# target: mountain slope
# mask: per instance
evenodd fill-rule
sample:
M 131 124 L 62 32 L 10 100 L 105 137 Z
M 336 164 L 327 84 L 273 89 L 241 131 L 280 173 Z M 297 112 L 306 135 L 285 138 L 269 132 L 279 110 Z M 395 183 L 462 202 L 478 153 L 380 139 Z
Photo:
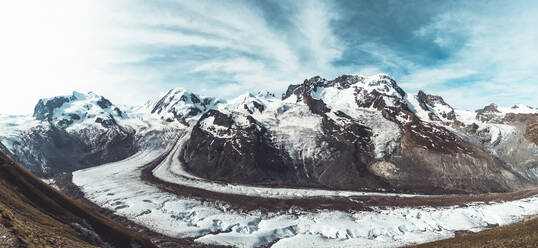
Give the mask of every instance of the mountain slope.
M 415 96 L 406 94 L 388 75 L 380 74 L 370 77 L 345 75 L 332 80 L 316 77 L 306 80 L 301 84 L 291 85 L 281 99 L 266 95 L 243 95 L 204 114 L 193 125 L 180 157 L 183 167 L 189 172 L 197 176 L 209 179 L 244 184 L 259 184 L 289 187 L 318 187 L 334 189 L 367 190 L 383 190 L 403 192 L 448 193 L 500 192 L 517 190 L 536 182 L 538 177 L 519 163 L 524 157 L 515 154 L 508 164 L 486 145 L 476 142 L 470 134 L 458 131 L 452 125 L 457 121 L 455 110 L 440 97 L 429 95 L 422 92 Z M 529 156 L 538 151 L 537 146 L 528 146 Z
M 47 185 L 5 155 L 0 151 L 0 212 L 1 216 L 0 223 L 16 237 L 20 246 L 27 247 L 154 247 L 149 241 L 90 210 L 78 203 L 71 200 L 56 190 Z
M 22 116 L 6 118 L 6 127 L 1 129 L 6 133 L 0 134 L 3 138 L 3 142 L 9 150 L 15 160 L 26 166 L 34 174 L 44 177 L 97 165 L 108 162 L 122 159 L 131 155 L 135 152 L 134 130 L 120 123 L 127 118 L 126 114 L 104 97 L 91 93 L 85 94 L 74 91 L 71 96 L 60 96 L 47 99 L 41 99 L 36 106 L 32 118 Z
M 256 184 L 286 187 L 310 187 L 334 189 L 405 192 L 435 194 L 515 191 L 538 183 L 538 110 L 520 104 L 508 109 L 492 105 L 474 112 L 454 109 L 443 98 L 420 91 L 415 95 L 406 93 L 389 75 L 379 74 L 374 76 L 346 75 L 330 80 L 316 76 L 298 84 L 290 85 L 281 98 L 265 91 L 254 94 L 248 93 L 227 101 L 212 97 L 204 97 L 180 88 L 169 90 L 141 107 L 121 109 L 102 96 L 74 92 L 72 96 L 62 96 L 40 100 L 36 106 L 33 117 L 0 116 L 0 140 L 11 153 L 16 161 L 26 165 L 34 173 L 43 177 L 124 159 L 153 145 L 148 145 L 146 141 L 157 142 L 159 147 L 177 146 L 182 148 L 176 153 L 182 168 L 193 175 L 207 179 L 240 184 Z

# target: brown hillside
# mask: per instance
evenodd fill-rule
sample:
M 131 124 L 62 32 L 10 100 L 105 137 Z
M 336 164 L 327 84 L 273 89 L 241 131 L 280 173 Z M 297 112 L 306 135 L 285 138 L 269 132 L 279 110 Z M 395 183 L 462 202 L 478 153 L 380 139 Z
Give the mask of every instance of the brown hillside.
M 0 246 L 5 247 L 105 247 L 109 244 L 113 247 L 155 247 L 149 240 L 128 230 L 105 217 L 70 199 L 60 192 L 46 184 L 4 154 L 0 151 L 0 235 L 6 236 L 5 240 L 0 240 Z
M 480 248 L 484 247 L 493 248 L 534 248 L 538 247 L 538 218 L 534 217 L 535 218 L 529 218 L 522 222 L 513 225 L 496 228 L 480 232 L 453 238 L 416 246 L 418 248 Z

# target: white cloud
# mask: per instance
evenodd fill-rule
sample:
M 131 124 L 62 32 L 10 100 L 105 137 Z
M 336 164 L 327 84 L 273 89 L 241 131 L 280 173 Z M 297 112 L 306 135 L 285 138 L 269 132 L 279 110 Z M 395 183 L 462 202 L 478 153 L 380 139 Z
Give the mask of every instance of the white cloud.
M 407 88 L 414 89 L 425 88 L 431 92 L 442 95 L 452 104 L 458 107 L 475 108 L 491 102 L 495 102 L 501 105 L 512 105 L 520 102 L 529 105 L 538 106 L 538 98 L 533 96 L 538 94 L 538 45 L 538 31 L 535 26 L 538 21 L 536 6 L 501 4 L 476 11 L 476 9 L 440 15 L 435 21 L 417 30 L 415 34 L 422 37 L 443 40 L 442 45 L 449 40 L 452 45 L 454 37 L 459 37 L 464 43 L 462 47 L 453 51 L 448 59 L 442 63 L 434 66 L 420 67 L 409 71 L 408 75 L 401 78 L 402 85 Z M 453 82 L 460 79 L 459 83 Z M 446 34 L 452 34 L 446 38 Z
M 278 92 L 284 91 L 287 85 L 317 75 L 329 78 L 355 72 L 366 75 L 382 72 L 380 68 L 390 68 L 408 74 L 397 79 L 404 88 L 414 90 L 421 88 L 454 100 L 456 106 L 478 106 L 489 100 L 506 103 L 520 99 L 526 104 L 538 106 L 538 98 L 528 97 L 538 93 L 537 65 L 538 37 L 536 8 L 494 8 L 444 13 L 414 32 L 416 36 L 437 43 L 441 49 L 454 49 L 449 58 L 431 65 L 420 65 L 387 45 L 370 40 L 353 46 L 368 53 L 379 61 L 362 68 L 344 65 L 336 66 L 332 63 L 341 58 L 348 45 L 340 40 L 331 23 L 344 18 L 330 1 L 289 1 L 280 3 L 289 11 L 288 26 L 276 27 L 270 18 L 265 18 L 263 11 L 250 2 L 234 1 L 146 1 L 69 0 L 22 1 L 0 2 L 0 55 L 2 92 L 9 92 L 0 99 L 0 113 L 30 113 L 38 98 L 67 94 L 73 91 L 94 91 L 108 97 L 115 103 L 140 104 L 171 87 L 182 86 L 209 95 L 227 97 L 250 91 L 265 89 Z M 481 81 L 467 82 L 464 93 L 457 93 L 458 89 L 447 88 L 447 82 L 475 77 Z M 178 51 L 190 51 L 189 57 Z
M 335 35 L 330 27 L 331 21 L 338 19 L 337 11 L 331 8 L 331 6 L 327 3 L 319 1 L 308 1 L 300 2 L 296 1 L 295 3 L 299 12 L 293 19 L 294 22 L 304 39 L 301 44 L 305 44 L 305 48 L 310 52 L 313 58 L 313 61 L 311 61 L 318 70 L 322 70 L 325 68 L 332 67 L 330 63 L 341 57 L 344 48 Z
M 400 86 L 415 90 L 422 89 L 428 87 L 435 87 L 448 81 L 457 79 L 461 79 L 467 77 L 476 73 L 474 70 L 466 69 L 462 66 L 458 65 L 454 65 L 446 65 L 440 68 L 424 68 L 418 69 L 413 71 L 408 75 L 403 76 L 400 80 Z

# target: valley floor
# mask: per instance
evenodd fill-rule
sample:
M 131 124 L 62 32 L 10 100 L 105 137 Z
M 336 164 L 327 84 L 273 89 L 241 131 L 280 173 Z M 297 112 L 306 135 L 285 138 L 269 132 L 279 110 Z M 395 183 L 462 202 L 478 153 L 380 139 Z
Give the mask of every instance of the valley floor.
M 230 192 L 224 193 L 187 185 L 174 184 L 160 180 L 153 175 L 152 170 L 174 157 L 172 152 L 162 149 L 139 153 L 125 160 L 79 171 L 73 173 L 73 182 L 80 187 L 86 198 L 93 202 L 152 230 L 172 237 L 193 239 L 199 243 L 213 245 L 230 245 L 238 247 L 258 247 L 262 246 L 283 247 L 396 247 L 421 243 L 453 237 L 459 231 L 478 231 L 493 227 L 511 224 L 521 220 L 524 216 L 538 214 L 538 188 L 518 193 L 444 197 L 438 196 L 400 196 L 363 193 L 324 196 L 290 197 L 266 197 Z

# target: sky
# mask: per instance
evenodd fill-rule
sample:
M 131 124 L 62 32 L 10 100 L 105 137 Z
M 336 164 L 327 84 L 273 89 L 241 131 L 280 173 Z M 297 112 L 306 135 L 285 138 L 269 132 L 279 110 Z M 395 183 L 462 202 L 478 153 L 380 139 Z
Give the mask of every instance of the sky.
M 31 114 L 38 99 L 69 94 L 73 91 L 96 92 L 118 104 L 139 105 L 172 88 L 181 87 L 202 95 L 229 98 L 248 92 L 255 92 L 265 89 L 280 95 L 289 85 L 317 75 L 331 79 L 343 74 L 359 74 L 367 76 L 379 73 L 390 74 L 407 93 L 415 93 L 421 89 L 430 94 L 440 95 L 452 106 L 465 109 L 477 109 L 494 102 L 501 106 L 510 106 L 517 103 L 538 107 L 538 1 L 385 1 L 381 0 L 325 1 L 320 0 L 244 1 L 208 1 L 66 0 L 19 0 L 0 2 L 0 114 Z

